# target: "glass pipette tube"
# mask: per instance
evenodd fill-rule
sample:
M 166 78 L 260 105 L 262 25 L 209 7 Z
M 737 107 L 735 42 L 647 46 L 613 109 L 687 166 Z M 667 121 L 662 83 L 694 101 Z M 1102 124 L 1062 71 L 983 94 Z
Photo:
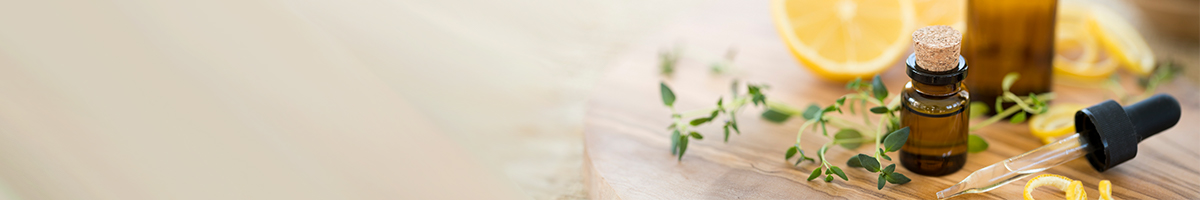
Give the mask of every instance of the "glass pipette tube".
M 986 192 L 1033 174 L 1084 156 L 1088 153 L 1088 143 L 1081 140 L 1079 134 L 1074 134 L 1063 139 L 1021 154 L 998 163 L 977 170 L 955 185 L 936 193 L 939 199 L 944 199 L 960 195 Z

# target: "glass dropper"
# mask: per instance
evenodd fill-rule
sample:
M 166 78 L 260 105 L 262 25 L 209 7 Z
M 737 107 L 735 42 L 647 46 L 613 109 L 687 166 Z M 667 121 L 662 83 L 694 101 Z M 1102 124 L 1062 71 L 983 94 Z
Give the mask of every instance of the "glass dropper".
M 1123 107 L 1111 100 L 1078 111 L 1075 116 L 1075 126 L 1077 133 L 1055 142 L 980 169 L 967 176 L 964 180 L 946 189 L 936 193 L 939 200 L 965 194 L 986 192 L 1033 174 L 1081 157 L 1086 157 L 1093 168 L 1101 172 L 1131 159 L 1136 155 L 1138 143 L 1149 137 L 1172 127 L 1180 120 L 1180 105 L 1173 97 L 1163 94 L 1157 94 L 1138 103 Z
M 1079 134 L 1072 134 L 1066 138 L 983 168 L 974 172 L 960 182 L 937 193 L 938 199 L 945 199 L 960 195 L 986 192 L 1009 183 L 1086 155 L 1088 146 L 1086 142 L 1080 141 Z

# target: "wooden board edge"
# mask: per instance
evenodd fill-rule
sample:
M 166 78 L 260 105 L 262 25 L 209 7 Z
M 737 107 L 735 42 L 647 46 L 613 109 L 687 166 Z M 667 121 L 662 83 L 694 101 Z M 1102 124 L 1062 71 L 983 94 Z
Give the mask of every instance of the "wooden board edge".
M 583 177 L 586 187 L 588 195 L 588 199 L 621 199 L 607 182 L 595 170 L 591 161 L 587 148 L 584 148 L 584 160 L 583 164 L 584 172 Z

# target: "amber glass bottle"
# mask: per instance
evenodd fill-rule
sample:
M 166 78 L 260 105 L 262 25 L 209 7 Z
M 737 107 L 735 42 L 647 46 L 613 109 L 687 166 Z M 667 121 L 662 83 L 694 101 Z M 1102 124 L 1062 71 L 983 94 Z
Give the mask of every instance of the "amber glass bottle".
M 910 128 L 910 134 L 906 143 L 900 150 L 900 163 L 908 170 L 921 175 L 938 176 L 954 173 L 963 167 L 967 158 L 968 126 L 970 97 L 965 86 L 961 81 L 966 78 L 967 70 L 966 60 L 959 56 L 960 37 L 958 32 L 946 26 L 931 26 L 917 31 L 914 35 L 916 53 L 912 54 L 906 61 L 906 73 L 912 79 L 901 92 L 901 105 L 900 114 L 901 126 Z
M 1050 92 L 1052 81 L 1052 60 L 1054 53 L 1054 37 L 1057 0 L 967 0 L 967 21 L 966 32 L 963 38 L 962 56 L 972 62 L 971 68 L 973 76 L 965 80 L 966 85 L 972 93 L 974 101 L 979 101 L 991 106 L 1003 91 L 1001 85 L 1003 77 L 1010 72 L 1020 73 L 1020 79 L 1009 90 L 1015 94 L 1023 96 L 1032 93 L 1041 93 Z

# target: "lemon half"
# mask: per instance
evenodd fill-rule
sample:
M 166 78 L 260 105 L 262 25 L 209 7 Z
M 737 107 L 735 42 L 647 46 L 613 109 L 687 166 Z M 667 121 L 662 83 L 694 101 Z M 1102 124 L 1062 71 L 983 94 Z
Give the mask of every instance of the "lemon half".
M 911 45 L 911 35 L 916 22 L 912 0 L 773 0 L 771 8 L 775 24 L 787 46 L 804 66 L 823 78 L 836 81 L 847 81 L 856 78 L 869 78 L 897 62 Z

